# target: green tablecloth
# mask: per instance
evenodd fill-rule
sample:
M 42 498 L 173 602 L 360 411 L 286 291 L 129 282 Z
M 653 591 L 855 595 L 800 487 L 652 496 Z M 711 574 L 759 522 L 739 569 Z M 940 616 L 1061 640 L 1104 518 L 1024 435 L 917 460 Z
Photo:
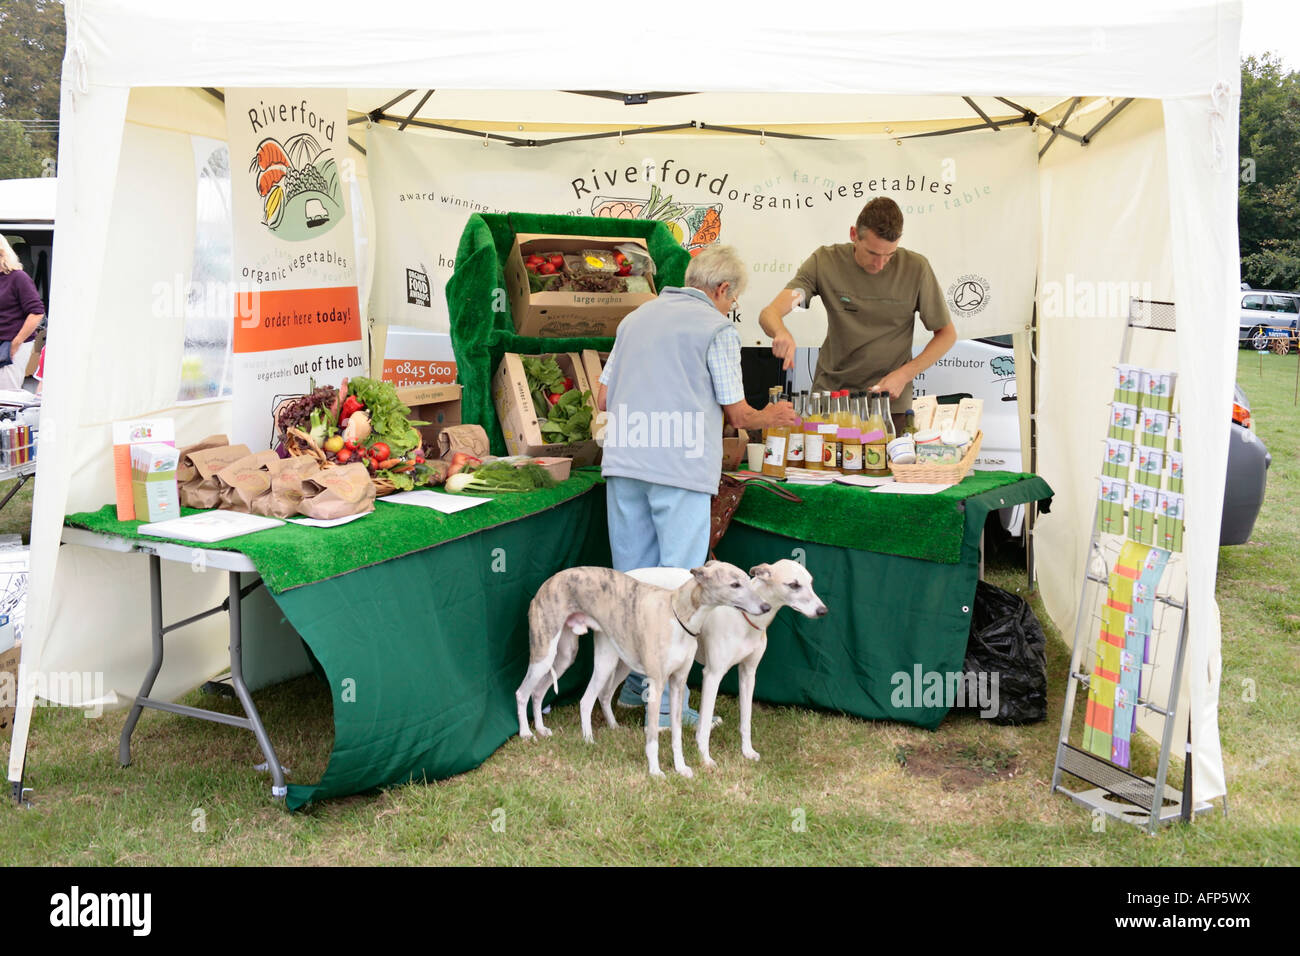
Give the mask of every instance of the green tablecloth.
M 911 506 L 928 499 L 945 513 L 949 504 L 961 503 L 957 527 L 920 535 L 949 537 L 958 557 L 953 564 L 863 549 L 900 505 L 890 497 L 841 486 L 793 490 L 854 516 L 840 530 L 841 545 L 821 543 L 795 534 L 809 523 L 800 506 L 749 489 L 716 555 L 743 568 L 791 557 L 801 560 L 812 574 L 816 591 L 831 613 L 815 622 L 784 608 L 770 626 L 768 647 L 757 673 L 755 697 L 768 702 L 825 708 L 871 719 L 891 719 L 933 728 L 941 722 L 950 706 L 912 696 L 921 674 L 919 694 L 929 675 L 962 672 L 979 564 L 979 543 L 989 511 L 1051 496 L 1051 489 L 1040 477 L 984 472 L 944 493 L 948 498 L 908 498 Z M 912 551 L 940 551 L 939 541 L 916 541 Z M 723 693 L 738 692 L 734 670 L 721 683 Z M 890 547 L 898 548 L 900 535 L 889 535 Z M 932 523 L 922 520 L 911 527 L 930 528 Z M 792 529 L 785 536 L 768 526 Z

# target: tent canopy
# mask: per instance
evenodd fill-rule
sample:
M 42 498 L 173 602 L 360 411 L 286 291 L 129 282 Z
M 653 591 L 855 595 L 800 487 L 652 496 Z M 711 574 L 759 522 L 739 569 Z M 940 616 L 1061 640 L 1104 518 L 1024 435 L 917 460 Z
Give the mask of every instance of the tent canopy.
M 150 414 L 172 415 L 181 434 L 209 434 L 229 421 L 228 402 L 178 406 L 172 373 L 180 351 L 150 313 L 148 290 L 161 278 L 187 274 L 194 215 L 184 212 L 184 180 L 168 183 L 166 170 L 192 164 L 187 135 L 222 136 L 222 105 L 202 91 L 241 87 L 345 87 L 359 137 L 367 115 L 382 107 L 391 116 L 502 133 L 582 132 L 698 122 L 815 134 L 868 133 L 899 136 L 976 124 L 1025 119 L 1025 110 L 1054 124 L 1073 109 L 1067 130 L 1080 135 L 1130 97 L 1137 99 L 1089 146 L 1059 141 L 1043 157 L 1040 284 L 1139 278 L 1178 305 L 1179 335 L 1164 359 L 1197 387 L 1182 390 L 1187 470 L 1187 569 L 1191 599 L 1188 667 L 1197 800 L 1224 793 L 1217 724 L 1219 624 L 1213 597 L 1235 351 L 1236 199 L 1239 3 L 1192 0 L 1054 6 L 1020 0 L 994 5 L 913 3 L 865 12 L 861 5 L 817 0 L 800 5 L 798 20 L 737 17 L 729 9 L 671 0 L 646 8 L 540 19 L 531 3 L 434 7 L 394 0 L 265 4 L 242 0 L 194 7 L 143 0 L 85 0 L 67 5 L 68 41 L 62 86 L 57 251 L 40 466 L 32 526 L 32 570 L 23 669 L 99 668 L 116 673 L 147 658 L 146 615 L 133 598 L 142 570 L 124 560 L 57 546 L 64 513 L 102 504 L 110 493 L 107 421 Z M 1069 632 L 1095 490 L 1096 449 L 1078 447 L 1078 428 L 1093 419 L 1118 349 L 1122 315 L 1084 323 L 1044 312 L 1040 296 L 1039 356 L 1044 384 L 1038 411 L 1040 471 L 1058 492 L 1058 507 L 1037 541 L 1048 611 Z M 165 673 L 208 676 L 220 666 L 222 629 L 212 622 L 200 639 L 170 653 Z M 219 581 L 179 574 L 168 584 L 179 615 L 207 605 Z M 637 104 L 565 91 L 690 92 Z M 29 714 L 19 710 L 9 779 L 21 780 Z M 91 605 L 108 633 L 86 631 L 84 614 Z

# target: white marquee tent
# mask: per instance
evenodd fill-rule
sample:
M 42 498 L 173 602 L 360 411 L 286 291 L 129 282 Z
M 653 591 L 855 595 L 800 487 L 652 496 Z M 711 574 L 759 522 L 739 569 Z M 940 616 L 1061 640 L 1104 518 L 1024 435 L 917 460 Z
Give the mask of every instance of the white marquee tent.
M 228 87 L 344 87 L 358 118 L 408 89 L 435 90 L 416 117 L 483 130 L 578 130 L 702 120 L 715 124 L 891 136 L 995 121 L 1038 114 L 1043 146 L 1053 137 L 1047 121 L 1065 128 L 1040 159 L 1038 470 L 1056 491 L 1056 508 L 1037 528 L 1038 572 L 1048 610 L 1064 634 L 1072 633 L 1095 487 L 1098 429 L 1128 302 L 1090 319 L 1043 307 L 1043 290 L 1134 280 L 1150 284 L 1151 297 L 1177 302 L 1179 331 L 1161 350 L 1134 358 L 1179 369 L 1185 438 L 1190 639 L 1186 671 L 1198 801 L 1226 793 L 1217 722 L 1220 629 L 1214 589 L 1235 358 L 1237 267 L 1236 207 L 1239 3 L 1196 0 L 1055 5 L 1032 2 L 877 7 L 813 0 L 789 18 L 783 8 L 734 8 L 668 0 L 651 6 L 539 20 L 523 3 L 433 5 L 387 0 L 369 2 L 162 4 L 150 0 L 68 0 L 68 52 L 63 71 L 57 245 L 22 677 L 65 671 L 103 671 L 108 691 L 129 701 L 149 657 L 144 561 L 59 544 L 63 516 L 112 500 L 109 421 L 152 415 L 172 416 L 181 435 L 205 435 L 229 427 L 228 400 L 180 404 L 181 323 L 150 308 L 157 281 L 188 274 L 194 227 L 194 167 L 190 135 L 225 137 L 219 90 Z M 224 627 L 210 618 L 194 626 L 195 637 L 171 645 L 156 696 L 180 695 L 224 666 Z M 182 616 L 219 601 L 223 577 L 165 570 L 170 615 Z M 632 114 L 623 104 L 553 90 L 698 91 L 698 95 L 659 99 Z M 21 699 L 8 776 L 22 780 L 31 703 Z M 1129 98 L 1133 100 L 1086 145 L 1077 139 Z

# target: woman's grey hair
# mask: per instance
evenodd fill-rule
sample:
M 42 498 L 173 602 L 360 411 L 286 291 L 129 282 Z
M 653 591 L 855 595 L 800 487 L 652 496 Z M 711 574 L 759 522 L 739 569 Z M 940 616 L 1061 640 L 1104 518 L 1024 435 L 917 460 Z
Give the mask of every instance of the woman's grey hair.
M 0 274 L 5 274 L 15 271 L 22 271 L 23 267 L 21 261 L 2 234 L 0 236 Z
M 687 286 L 700 289 L 711 295 L 724 282 L 730 283 L 732 296 L 738 296 L 743 292 L 747 281 L 747 269 L 733 247 L 724 245 L 713 245 L 706 248 L 693 258 L 686 271 L 685 282 Z

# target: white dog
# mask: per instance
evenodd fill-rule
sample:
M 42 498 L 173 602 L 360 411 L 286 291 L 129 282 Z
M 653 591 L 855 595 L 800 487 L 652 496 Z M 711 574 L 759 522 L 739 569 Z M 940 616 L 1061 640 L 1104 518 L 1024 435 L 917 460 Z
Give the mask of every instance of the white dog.
M 809 618 L 821 618 L 829 611 L 813 590 L 811 575 L 800 563 L 786 559 L 770 565 L 762 564 L 751 569 L 754 591 L 771 608 L 767 612 L 753 616 L 734 607 L 716 607 L 707 617 L 699 634 L 695 657 L 704 667 L 701 700 L 696 738 L 703 764 L 707 769 L 716 766 L 709 753 L 709 742 L 716 696 L 721 679 L 732 666 L 738 666 L 740 721 L 742 753 L 749 760 L 759 760 L 760 754 L 752 748 L 751 733 L 752 702 L 756 671 L 767 645 L 767 628 L 782 606 L 789 606 Z M 627 572 L 642 582 L 670 589 L 678 587 L 692 572 L 677 568 L 646 568 Z M 609 719 L 611 697 L 628 672 L 620 668 L 602 691 L 601 704 Z
M 618 668 L 634 668 L 647 677 L 646 753 L 651 775 L 663 776 L 658 763 L 658 716 L 660 696 L 665 685 L 670 689 L 673 755 L 676 772 L 688 777 L 693 774 L 684 761 L 681 744 L 681 704 L 687 676 L 696 652 L 696 637 L 709 611 L 721 606 L 734 607 L 751 614 L 765 614 L 771 607 L 752 589 L 749 577 L 734 565 L 714 561 L 682 573 L 683 577 L 672 591 L 653 586 L 607 568 L 583 567 L 564 570 L 545 581 L 529 606 L 530 668 L 515 694 L 521 737 L 532 738 L 526 719 L 526 704 L 531 697 L 538 734 L 549 735 L 541 720 L 541 704 L 548 674 L 554 684 L 576 657 L 578 636 L 591 630 L 595 637 L 593 674 L 580 706 L 583 739 L 592 742 L 591 711 L 598 694 Z M 602 702 L 609 725 L 616 726 L 608 700 Z

